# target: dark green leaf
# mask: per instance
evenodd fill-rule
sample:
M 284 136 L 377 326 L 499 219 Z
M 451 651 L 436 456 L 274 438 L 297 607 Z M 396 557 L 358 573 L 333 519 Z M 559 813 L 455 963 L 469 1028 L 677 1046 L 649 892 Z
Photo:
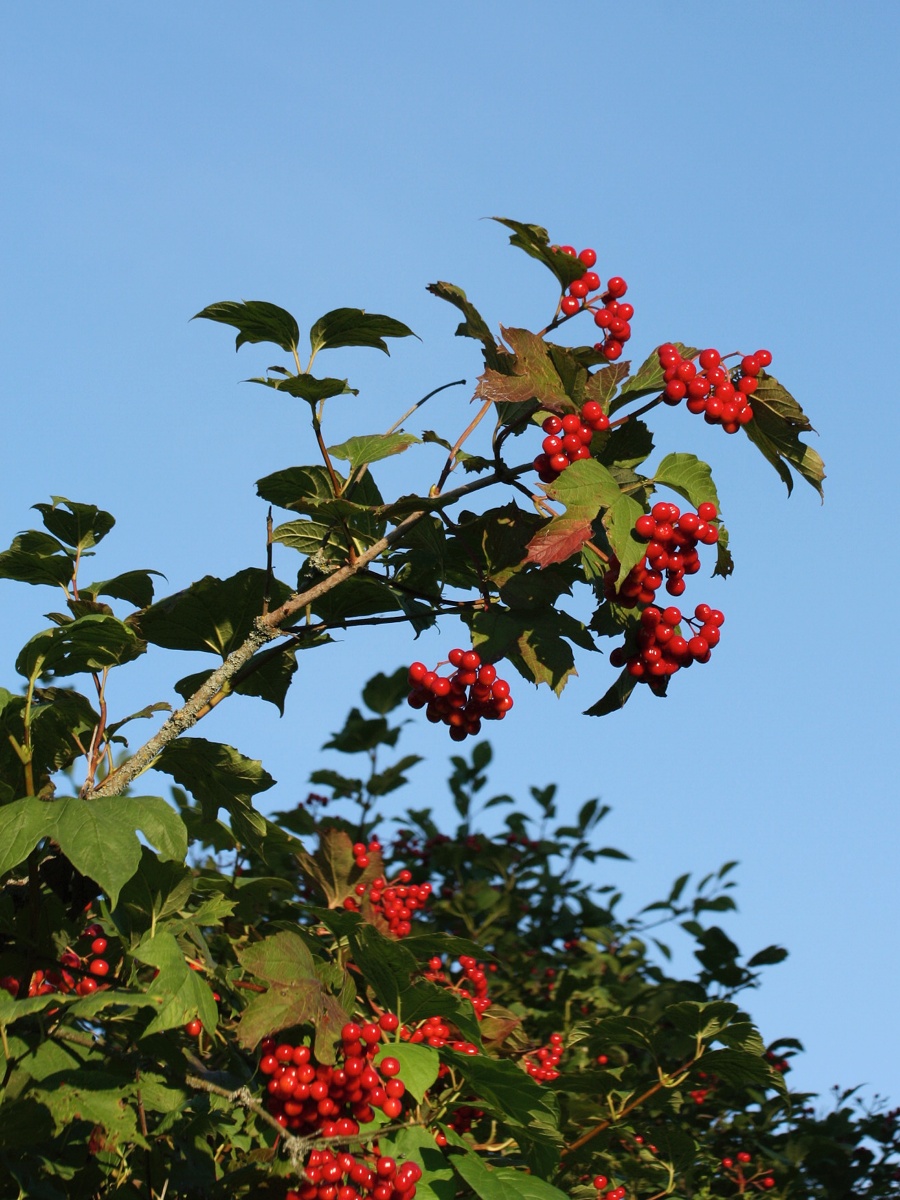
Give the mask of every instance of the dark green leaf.
M 790 494 L 793 482 L 788 465 L 793 468 L 822 495 L 822 482 L 825 478 L 824 465 L 818 453 L 801 441 L 798 434 L 813 429 L 795 398 L 773 377 L 763 375 L 751 400 L 754 417 L 743 429 L 749 438 L 778 472 Z
M 380 349 L 389 354 L 389 350 L 385 338 L 397 338 L 416 335 L 403 323 L 383 315 L 367 313 L 360 309 L 340 308 L 329 312 L 315 322 L 310 331 L 311 353 L 316 354 L 319 350 L 348 346 L 362 346 Z
M 305 400 L 314 405 L 333 396 L 344 394 L 359 395 L 358 389 L 349 387 L 348 381 L 331 378 L 317 378 L 307 374 L 299 374 L 284 378 L 254 377 L 246 381 L 263 385 Z
M 182 737 L 166 745 L 153 766 L 170 775 L 199 802 L 204 822 L 214 822 L 221 807 L 230 814 L 234 835 L 241 841 L 262 853 L 263 843 L 273 828 L 253 806 L 251 797 L 274 786 L 274 779 L 264 770 L 259 762 L 245 757 L 232 747 L 202 739 Z
M 463 313 L 464 319 L 456 329 L 456 336 L 465 336 L 481 342 L 484 348 L 486 360 L 489 366 L 496 365 L 497 350 L 491 330 L 481 315 L 468 300 L 464 291 L 456 285 L 441 281 L 428 285 L 427 290 L 434 295 L 452 304 Z
M 141 634 L 146 640 L 169 649 L 210 651 L 219 655 L 223 660 L 246 639 L 263 610 L 264 598 L 269 587 L 270 608 L 277 608 L 293 593 L 291 589 L 276 579 L 269 580 L 266 571 L 259 568 L 248 568 L 225 580 L 208 575 L 194 583 L 190 587 L 158 601 L 142 613 L 137 620 Z
M 53 496 L 51 505 L 41 503 L 31 506 L 41 513 L 45 527 L 54 537 L 58 538 L 67 545 L 82 551 L 87 550 L 99 543 L 116 523 L 112 515 L 94 506 L 77 503 L 60 496 Z
M 492 219 L 514 231 L 510 238 L 510 243 L 544 264 L 554 275 L 560 283 L 561 290 L 565 290 L 569 284 L 583 275 L 586 269 L 582 262 L 551 247 L 547 230 L 537 225 L 528 224 L 505 218 L 496 217 Z
M 0 578 L 36 585 L 46 585 L 67 587 L 71 582 L 75 567 L 75 560 L 57 539 L 40 531 L 27 531 L 16 536 L 8 550 L 0 554 Z
M 65 676 L 103 669 L 133 660 L 145 651 L 146 647 L 131 626 L 112 616 L 97 614 L 89 614 L 63 626 L 48 630 L 34 636 L 21 651 L 16 661 L 16 670 L 28 680 L 42 674 Z
M 152 576 L 164 578 L 159 571 L 148 570 L 132 570 L 108 580 L 91 584 L 81 592 L 87 592 L 93 596 L 104 595 L 123 600 L 139 608 L 145 608 L 152 603 L 154 588 Z
M 165 929 L 144 938 L 132 952 L 138 960 L 156 968 L 158 972 L 145 992 L 146 998 L 156 1003 L 157 1011 L 153 1019 L 144 1031 L 144 1037 L 166 1030 L 183 1027 L 190 1020 L 199 1017 L 208 1033 L 212 1033 L 216 1028 L 218 1013 L 211 989 L 200 973 L 191 969 L 173 934 Z
M 287 692 L 297 668 L 296 650 L 288 646 L 279 646 L 275 654 L 270 650 L 262 651 L 252 657 L 238 675 L 231 680 L 233 691 L 237 694 L 257 697 L 274 705 L 282 716 Z M 197 692 L 212 672 L 204 671 L 193 674 L 178 681 L 173 687 L 186 700 Z
M 401 704 L 409 692 L 408 671 L 407 667 L 400 667 L 390 675 L 380 672 L 370 679 L 363 688 L 362 697 L 363 701 L 370 710 L 383 716 L 392 711 Z
M 210 305 L 195 315 L 194 319 L 203 318 L 229 325 L 237 329 L 236 350 L 246 343 L 272 342 L 288 352 L 295 351 L 299 342 L 299 328 L 295 319 L 289 312 L 271 303 L 260 301 L 239 302 L 225 301 Z
M 605 716 L 624 707 L 631 695 L 637 683 L 636 678 L 629 674 L 627 670 L 622 670 L 616 681 L 599 700 L 587 710 L 585 710 L 585 715 L 594 716 Z

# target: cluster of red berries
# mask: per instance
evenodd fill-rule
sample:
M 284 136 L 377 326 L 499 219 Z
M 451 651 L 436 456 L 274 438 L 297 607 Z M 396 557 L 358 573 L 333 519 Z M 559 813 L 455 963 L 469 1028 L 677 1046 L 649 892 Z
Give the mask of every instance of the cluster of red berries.
M 407 703 L 414 708 L 425 708 L 428 720 L 434 723 L 442 722 L 449 727 L 451 739 L 462 742 L 467 735 L 480 733 L 482 720 L 500 720 L 513 706 L 509 684 L 498 676 L 493 664 L 483 664 L 477 651 L 454 648 L 448 654 L 449 663 L 458 669 L 448 678 L 429 670 L 422 662 L 415 662 L 409 667 L 408 677 L 411 690 Z
M 663 369 L 665 385 L 662 398 L 669 405 L 676 405 L 686 398 L 686 406 L 691 413 L 702 414 L 708 424 L 722 424 L 726 433 L 733 434 L 754 418 L 750 398 L 757 389 L 759 373 L 771 364 L 772 356 L 768 350 L 760 349 L 751 355 L 743 356 L 738 367 L 727 369 L 719 352 L 711 348 L 702 350 L 698 357 L 699 368 L 692 359 L 684 360 L 674 344 L 666 343 L 658 348 L 659 363 Z
M 411 918 L 414 912 L 424 907 L 431 895 L 432 886 L 429 882 L 413 884 L 410 870 L 402 869 L 394 881 L 387 883 L 383 877 L 378 877 L 369 883 L 359 882 L 354 889 L 358 901 L 349 896 L 344 902 L 344 908 L 355 911 L 368 899 L 373 915 L 382 917 L 392 935 L 399 938 L 408 936 L 411 931 Z
M 694 617 L 685 619 L 693 634 L 688 640 L 676 631 L 683 618 L 680 608 L 670 606 L 662 610 L 652 604 L 642 611 L 636 640 L 638 649 L 629 656 L 624 647 L 617 647 L 610 655 L 611 664 L 618 667 L 625 666 L 630 674 L 638 680 L 648 680 L 667 676 L 696 662 L 705 663 L 709 661 L 712 649 L 720 639 L 720 627 L 724 622 L 724 614 L 701 603 L 695 610 Z
M 564 1051 L 562 1034 L 555 1033 L 550 1036 L 549 1044 L 525 1056 L 524 1063 L 527 1073 L 533 1078 L 542 1082 L 554 1080 L 559 1077 L 560 1072 L 556 1069 L 563 1056 Z M 537 1061 L 533 1061 L 536 1054 Z
M 405 1026 L 401 1031 L 401 1040 L 416 1044 L 421 1043 L 436 1048 L 447 1047 L 460 1053 L 476 1055 L 480 1052 L 475 1045 L 458 1037 L 458 1031 L 438 1015 L 426 1019 L 411 1033 Z
M 454 990 L 460 994 L 469 998 L 478 1016 L 481 1017 L 491 1003 L 488 994 L 487 972 L 472 956 L 462 955 L 457 959 L 462 971 L 461 977 L 453 983 Z M 433 982 L 449 983 L 450 981 L 443 968 L 442 960 L 437 955 L 429 959 L 428 970 L 424 971 L 425 978 Z
M 665 575 L 667 593 L 679 597 L 685 590 L 684 576 L 696 573 L 700 567 L 698 544 L 713 545 L 719 541 L 719 529 L 712 523 L 718 517 L 716 506 L 710 502 L 699 504 L 697 512 L 681 513 L 677 505 L 659 501 L 650 512 L 636 519 L 634 533 L 637 538 L 648 542 L 644 560 L 636 565 L 617 589 L 619 560 L 611 560 L 611 567 L 603 580 L 607 597 L 626 607 L 652 603 Z
M 372 1061 L 378 1050 L 382 1032 L 396 1029 L 399 1023 L 395 1014 L 383 1014 L 378 1023 L 348 1023 L 342 1028 L 340 1049 L 343 1059 L 342 1065 L 315 1064 L 310 1046 L 303 1044 L 296 1046 L 266 1038 L 261 1045 L 260 1072 L 269 1078 L 266 1085 L 268 1110 L 282 1126 L 303 1137 L 319 1131 L 323 1136 L 349 1137 L 359 1133 L 359 1125 L 374 1120 L 374 1109 L 380 1109 L 391 1121 L 401 1114 L 405 1084 L 397 1077 L 401 1068 L 398 1059 L 388 1056 L 382 1058 L 377 1069 Z
M 763 1170 L 759 1170 L 748 1176 L 747 1171 L 752 1161 L 752 1155 L 746 1151 L 740 1151 L 733 1157 L 727 1156 L 721 1159 L 721 1167 L 733 1176 L 743 1192 L 747 1184 L 755 1184 L 761 1189 L 770 1190 L 776 1186 L 776 1181 L 774 1177 Z
M 82 939 L 90 939 L 88 948 L 82 953 L 68 947 L 60 956 L 58 968 L 33 970 L 26 983 L 13 975 L 0 976 L 0 986 L 13 997 L 32 997 L 58 993 L 62 994 L 75 993 L 82 997 L 109 986 L 105 981 L 110 972 L 110 964 L 106 956 L 109 944 L 101 925 L 91 924 L 85 928 Z
M 592 1183 L 597 1192 L 598 1200 L 600 1200 L 601 1192 L 605 1200 L 624 1200 L 627 1195 L 627 1191 L 623 1185 L 615 1186 L 609 1189 L 609 1181 L 607 1177 L 601 1174 L 594 1177 Z
M 399 1164 L 388 1155 L 376 1155 L 371 1166 L 363 1159 L 346 1152 L 336 1152 L 326 1148 L 311 1151 L 304 1169 L 305 1181 L 298 1189 L 288 1189 L 284 1200 L 413 1200 L 422 1171 L 417 1164 L 410 1162 Z
M 610 426 L 609 418 L 597 401 L 589 401 L 583 405 L 580 415 L 570 413 L 561 418 L 553 414 L 544 419 L 542 428 L 546 435 L 542 444 L 542 452 L 534 458 L 533 465 L 542 481 L 548 483 L 553 482 L 568 466 L 577 461 L 591 457 L 590 446 L 594 433 L 608 430 Z
M 598 298 L 604 307 L 597 307 L 597 297 L 591 295 L 600 291 L 602 284 L 600 277 L 593 269 L 598 261 L 595 249 L 587 248 L 577 253 L 571 245 L 551 247 L 570 257 L 578 259 L 586 269 L 584 274 L 572 282 L 560 302 L 560 310 L 566 316 L 572 316 L 584 308 L 593 312 L 595 324 L 605 333 L 604 342 L 595 344 L 595 349 L 611 361 L 620 358 L 625 343 L 631 336 L 630 322 L 634 314 L 633 306 L 629 303 L 619 303 L 627 290 L 626 281 L 618 275 L 608 279 L 606 289 Z

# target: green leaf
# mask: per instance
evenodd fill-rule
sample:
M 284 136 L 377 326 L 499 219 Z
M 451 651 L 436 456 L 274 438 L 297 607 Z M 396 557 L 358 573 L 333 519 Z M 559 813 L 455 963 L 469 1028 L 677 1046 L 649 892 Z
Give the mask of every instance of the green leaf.
M 453 1170 L 443 1150 L 435 1144 L 433 1133 L 420 1126 L 407 1125 L 390 1134 L 379 1135 L 379 1142 L 391 1148 L 392 1157 L 401 1162 L 411 1161 L 418 1164 L 424 1172 L 422 1179 L 416 1183 L 416 1200 L 454 1200 L 457 1189 Z
M 56 538 L 42 532 L 33 530 L 21 533 L 15 537 L 9 549 L 0 554 L 0 578 L 36 585 L 48 585 L 66 588 L 71 582 L 75 568 L 75 559 Z
M 709 465 L 690 453 L 673 453 L 664 457 L 654 472 L 653 482 L 669 487 L 683 497 L 696 509 L 702 502 L 713 502 L 719 510 L 719 500 L 717 490 L 713 481 Z
M 119 575 L 109 580 L 93 583 L 81 590 L 93 596 L 104 595 L 123 600 L 132 604 L 137 608 L 145 608 L 152 603 L 154 588 L 152 576 L 164 577 L 161 573 L 153 570 L 133 570 Z
M 331 749 L 350 754 L 355 753 L 369 752 L 381 745 L 394 746 L 400 733 L 400 727 L 391 727 L 384 717 L 364 718 L 358 708 L 350 709 L 341 732 L 332 734 L 331 738 L 323 745 L 323 749 Z
M 664 370 L 659 361 L 657 347 L 650 355 L 635 374 L 623 385 L 619 394 L 610 406 L 610 412 L 616 411 L 626 403 L 651 393 L 662 392 L 664 385 Z M 692 359 L 697 353 L 697 349 L 675 341 L 673 344 L 684 359 Z
M 564 413 L 574 411 L 576 405 L 568 393 L 550 353 L 551 348 L 537 335 L 527 330 L 501 327 L 501 333 L 513 352 L 514 358 L 503 363 L 503 372 L 489 367 L 479 378 L 474 397 L 497 404 L 519 404 L 536 400 L 547 411 Z
M 183 952 L 172 933 L 164 930 L 144 939 L 131 953 L 138 960 L 157 969 L 158 973 L 146 990 L 145 997 L 153 1002 L 158 1010 L 143 1034 L 144 1038 L 169 1029 L 180 1028 L 198 1016 L 207 1032 L 212 1033 L 216 1027 L 218 1016 L 217 1007 L 210 988 L 201 973 L 190 969 Z
M 272 342 L 288 352 L 296 351 L 299 341 L 299 328 L 295 319 L 289 312 L 271 303 L 260 301 L 239 302 L 225 301 L 209 305 L 191 319 L 203 318 L 229 325 L 237 329 L 236 350 L 246 343 Z
M 57 1133 L 65 1133 L 77 1121 L 85 1121 L 104 1130 L 115 1139 L 146 1148 L 148 1144 L 137 1130 L 137 1112 L 126 1078 L 121 1075 L 82 1066 L 44 1079 L 40 1096 L 53 1118 Z
M 636 678 L 629 674 L 627 670 L 622 670 L 616 681 L 598 701 L 585 711 L 584 715 L 595 716 L 605 716 L 624 707 L 637 684 Z
M 324 466 L 311 465 L 284 469 L 265 477 L 257 482 L 257 493 L 262 499 L 279 507 L 306 513 L 318 511 L 320 502 L 334 499 L 334 493 L 329 473 Z M 339 477 L 340 483 L 345 482 Z
M 411 445 L 420 441 L 415 435 L 407 433 L 396 433 L 383 435 L 377 434 L 353 437 L 338 445 L 329 447 L 329 455 L 349 463 L 351 475 L 362 466 L 402 452 Z
M 218 654 L 223 660 L 247 638 L 262 610 L 268 587 L 271 609 L 280 606 L 292 593 L 292 589 L 278 580 L 269 578 L 265 569 L 248 568 L 224 580 L 211 576 L 206 576 L 180 592 L 160 600 L 141 613 L 137 621 L 142 637 L 152 643 L 169 649 L 206 651 Z
M 554 275 L 560 283 L 561 290 L 565 290 L 569 284 L 583 275 L 586 269 L 581 261 L 551 248 L 548 231 L 541 226 L 523 223 L 510 219 L 495 217 L 492 219 L 514 231 L 509 242 L 545 265 Z
M 316 1026 L 315 1053 L 320 1062 L 334 1062 L 333 1044 L 348 1016 L 336 998 L 329 993 L 318 978 L 314 961 L 302 937 L 289 931 L 282 931 L 254 943 L 237 955 L 245 970 L 268 985 L 266 993 L 253 995 L 239 1022 L 238 1041 L 246 1049 L 253 1050 L 263 1038 L 276 1031 L 307 1023 Z
M 550 520 L 529 542 L 527 560 L 544 567 L 554 563 L 564 562 L 580 552 L 582 546 L 593 537 L 593 523 L 601 509 L 616 505 L 624 498 L 615 480 L 607 469 L 593 459 L 586 459 L 572 464 L 556 481 L 545 489 L 549 497 L 564 504 L 567 512 Z
M 30 853 L 44 837 L 53 837 L 56 825 L 56 808 L 51 802 L 43 802 L 34 797 L 28 797 L 0 807 L 0 877 L 25 861 Z
M 329 312 L 315 322 L 310 331 L 311 352 L 316 355 L 320 350 L 349 346 L 361 346 L 381 349 L 389 355 L 389 350 L 385 338 L 397 338 L 416 335 L 403 323 L 383 315 L 365 313 L 362 309 L 340 308 Z
M 774 377 L 762 374 L 757 390 L 751 397 L 751 405 L 754 415 L 753 420 L 743 427 L 745 433 L 777 471 L 790 493 L 793 486 L 793 480 L 788 466 L 792 467 L 823 496 L 822 482 L 825 478 L 824 465 L 819 454 L 800 440 L 799 433 L 811 431 L 812 427 L 797 401 Z
M 214 822 L 221 807 L 230 814 L 232 828 L 237 839 L 262 854 L 264 840 L 270 835 L 271 829 L 263 816 L 252 805 L 253 796 L 272 787 L 276 781 L 262 768 L 260 761 L 249 759 L 230 746 L 201 739 L 181 737 L 166 746 L 154 763 L 155 769 L 169 774 L 199 802 L 204 822 Z
M 64 676 L 99 670 L 131 661 L 145 652 L 146 647 L 131 626 L 112 616 L 97 614 L 90 614 L 79 618 L 66 625 L 41 632 L 33 637 L 21 651 L 16 661 L 16 670 L 28 680 L 42 674 Z
M 125 933 L 144 933 L 156 923 L 179 912 L 187 905 L 193 890 L 193 878 L 190 870 L 178 861 L 162 861 L 146 847 L 142 847 L 138 869 L 121 890 L 115 913 L 117 925 Z
M 408 671 L 407 667 L 400 667 L 390 675 L 380 672 L 371 678 L 363 688 L 362 697 L 363 701 L 370 710 L 383 716 L 397 708 L 406 698 L 409 692 Z
M 77 503 L 60 496 L 53 496 L 51 505 L 41 503 L 31 506 L 41 513 L 45 528 L 67 545 L 83 552 L 98 544 L 116 523 L 112 515 L 94 506 Z
M 705 1071 L 736 1085 L 784 1086 L 779 1073 L 773 1071 L 764 1057 L 735 1049 L 714 1049 L 706 1052 L 702 1059 L 702 1066 Z
M 299 374 L 280 378 L 254 377 L 246 381 L 263 385 L 289 394 L 315 405 L 324 400 L 337 395 L 346 394 L 359 395 L 359 390 L 349 386 L 348 381 L 332 378 L 317 378 L 307 374 Z
M 489 1168 L 479 1155 L 469 1152 L 462 1155 L 454 1154 L 450 1160 L 455 1170 L 481 1200 L 566 1200 L 568 1194 L 561 1191 L 533 1173 L 508 1167 Z
M 427 286 L 427 290 L 434 295 L 454 305 L 463 315 L 464 319 L 455 332 L 456 336 L 465 336 L 481 342 L 485 351 L 485 358 L 488 365 L 494 365 L 497 358 L 497 348 L 491 330 L 482 316 L 469 301 L 463 289 L 451 283 L 440 281 Z
M 68 797 L 46 802 L 31 796 L 0 808 L 0 874 L 21 863 L 43 838 L 52 838 L 58 842 L 63 853 L 76 869 L 96 882 L 109 896 L 111 905 L 115 906 L 121 889 L 139 868 L 142 847 L 137 836 L 139 830 L 155 846 L 161 858 L 183 861 L 187 851 L 187 833 L 181 818 L 161 797 L 101 797 L 90 800 Z
M 559 1131 L 559 1112 L 556 1095 L 540 1085 L 515 1064 L 504 1058 L 489 1058 L 484 1055 L 468 1055 L 446 1050 L 442 1054 L 479 1099 L 479 1108 L 488 1109 L 497 1120 L 510 1127 L 518 1139 L 539 1142 L 554 1146 L 563 1141 Z
M 264 650 L 253 656 L 237 676 L 233 677 L 231 683 L 232 689 L 236 694 L 257 697 L 274 705 L 283 717 L 286 695 L 298 666 L 295 648 L 286 645 L 277 647 L 278 652 L 274 654 L 269 650 Z M 180 680 L 174 685 L 175 690 L 186 700 L 200 688 L 212 672 L 204 671 L 195 673 Z M 304 645 L 315 644 L 310 641 Z
M 736 1005 L 726 1001 L 713 1000 L 708 1002 L 684 1001 L 666 1006 L 664 1015 L 676 1028 L 691 1036 L 707 1039 L 714 1036 L 730 1023 L 739 1010 Z
M 608 467 L 631 468 L 639 466 L 652 452 L 654 446 L 652 433 L 641 419 L 630 419 L 622 425 L 617 426 L 609 431 L 598 456 L 602 464 Z
M 607 535 L 610 545 L 620 563 L 619 583 L 624 582 L 632 568 L 644 559 L 646 553 L 646 543 L 639 541 L 634 534 L 635 521 L 643 514 L 644 509 L 635 499 L 623 493 L 603 514 L 602 523 Z
M 407 1089 L 417 1101 L 423 1102 L 427 1091 L 436 1081 L 440 1067 L 440 1057 L 436 1049 L 425 1045 L 399 1042 L 392 1042 L 381 1046 L 375 1058 L 375 1065 L 379 1066 L 385 1057 L 395 1057 L 401 1065 L 400 1075 Z

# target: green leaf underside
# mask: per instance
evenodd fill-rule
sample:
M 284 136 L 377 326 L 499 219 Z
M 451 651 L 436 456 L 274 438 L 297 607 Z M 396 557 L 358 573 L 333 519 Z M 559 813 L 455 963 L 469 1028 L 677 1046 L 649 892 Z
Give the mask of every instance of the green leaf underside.
M 361 466 L 402 452 L 410 446 L 421 441 L 415 435 L 407 433 L 396 433 L 385 435 L 372 435 L 352 437 L 345 442 L 329 448 L 329 455 L 348 462 L 351 474 Z
M 246 343 L 272 342 L 289 352 L 295 351 L 299 343 L 299 328 L 295 319 L 289 312 L 271 303 L 262 301 L 223 301 L 208 306 L 195 315 L 193 319 L 203 318 L 229 325 L 237 329 L 236 350 Z

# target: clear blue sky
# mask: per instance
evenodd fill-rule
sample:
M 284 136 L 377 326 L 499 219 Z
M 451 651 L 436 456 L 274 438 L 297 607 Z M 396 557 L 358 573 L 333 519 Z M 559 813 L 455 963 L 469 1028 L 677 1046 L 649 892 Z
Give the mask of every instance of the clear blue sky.
M 604 267 L 629 279 L 638 357 L 666 338 L 730 349 L 769 346 L 777 373 L 811 414 L 829 473 L 826 505 L 801 484 L 789 501 L 772 469 L 740 437 L 728 438 L 681 412 L 662 414 L 659 447 L 695 450 L 713 462 L 738 569 L 707 592 L 728 618 L 711 666 L 676 680 L 664 704 L 641 693 L 625 712 L 600 722 L 579 715 L 607 686 L 611 668 L 596 655 L 560 700 L 519 687 L 516 713 L 496 730 L 497 791 L 558 780 L 571 806 L 596 793 L 614 807 L 604 837 L 635 856 L 610 872 L 634 909 L 663 893 L 676 875 L 740 859 L 740 913 L 725 926 L 747 953 L 780 941 L 792 954 L 748 1001 L 766 1036 L 798 1035 L 809 1047 L 793 1079 L 819 1092 L 839 1081 L 900 1098 L 897 719 L 896 558 L 889 538 L 899 428 L 895 395 L 900 8 L 893 4 L 549 3 L 459 0 L 455 4 L 159 3 L 149 6 L 8 4 L 0 14 L 3 188 L 2 386 L 6 416 L 0 542 L 34 520 L 28 506 L 55 493 L 104 505 L 120 520 L 96 568 L 100 578 L 136 565 L 164 570 L 172 588 L 262 561 L 264 509 L 252 484 L 273 469 L 313 459 L 307 434 L 292 412 L 240 381 L 274 361 L 263 347 L 235 353 L 228 330 L 187 318 L 213 300 L 261 297 L 292 309 L 303 325 L 340 304 L 388 313 L 410 324 L 423 340 L 397 343 L 390 360 L 372 351 L 338 352 L 328 366 L 363 390 L 334 403 L 329 439 L 382 429 L 426 390 L 479 370 L 474 344 L 453 338 L 454 313 L 423 290 L 435 278 L 460 283 L 494 324 L 541 323 L 554 299 L 548 278 L 483 217 L 499 213 L 546 225 L 557 240 L 597 246 Z M 280 782 L 274 806 L 301 795 L 320 746 L 373 671 L 441 652 L 457 630 L 411 642 L 406 633 L 360 634 L 305 659 L 284 720 L 244 699 L 221 706 L 202 732 L 262 759 Z M 35 590 L 2 585 L 4 675 L 52 602 Z M 137 664 L 117 703 L 172 699 L 171 682 L 203 664 L 164 654 Z M 416 804 L 438 800 L 449 741 L 421 720 L 409 728 L 408 749 L 429 755 L 417 777 Z M 456 433 L 467 410 L 462 388 L 436 402 L 428 423 Z M 384 484 L 427 487 L 439 461 L 410 456 Z

